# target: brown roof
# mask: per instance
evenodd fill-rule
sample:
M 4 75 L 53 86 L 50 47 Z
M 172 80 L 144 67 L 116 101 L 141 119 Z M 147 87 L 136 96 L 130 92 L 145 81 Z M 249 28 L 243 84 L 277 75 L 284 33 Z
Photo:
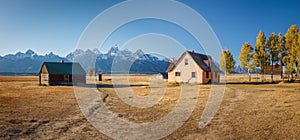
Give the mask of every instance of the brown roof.
M 172 69 L 175 68 L 177 61 L 178 60 L 176 60 L 172 62 L 169 66 L 167 70 L 167 72 L 174 70 Z
M 182 59 L 185 54 L 189 54 L 200 68 L 205 71 L 220 71 L 218 67 L 214 62 L 210 61 L 210 65 L 212 66 L 205 65 L 207 64 L 202 60 L 208 60 L 210 56 L 198 53 L 197 53 L 190 51 L 185 51 L 180 57 L 177 61 L 175 61 L 171 64 L 170 65 L 167 70 L 169 72 L 173 70 L 176 66 L 178 62 Z

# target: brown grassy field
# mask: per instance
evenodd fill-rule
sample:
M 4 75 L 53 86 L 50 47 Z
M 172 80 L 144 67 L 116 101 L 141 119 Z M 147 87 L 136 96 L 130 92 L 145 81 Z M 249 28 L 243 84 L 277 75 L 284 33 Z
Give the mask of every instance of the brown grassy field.
M 198 126 L 199 120 L 207 101 L 209 93 L 210 85 L 200 85 L 200 91 L 196 107 L 191 115 L 184 125 L 168 136 L 162 139 L 300 139 L 300 83 L 294 83 L 263 84 L 249 83 L 240 84 L 237 82 L 243 82 L 247 81 L 247 76 L 235 75 L 227 78 L 231 84 L 227 84 L 225 94 L 220 108 L 210 124 L 201 130 Z M 88 122 L 82 114 L 77 103 L 72 86 L 38 86 L 38 76 L 22 76 L 18 77 L 0 76 L 0 139 L 107 139 L 111 139 L 101 133 Z M 110 76 L 104 76 L 103 82 L 98 83 L 101 96 L 108 94 L 109 96 L 106 102 L 107 107 L 121 118 L 134 122 L 149 122 L 157 120 L 169 113 L 176 104 L 179 97 L 181 87 L 176 85 L 168 85 L 165 95 L 159 103 L 149 108 L 141 109 L 127 105 L 119 99 L 114 90 Z M 131 88 L 140 96 L 145 96 L 149 94 L 151 89 L 149 85 L 150 76 L 130 76 L 129 82 L 132 86 L 115 88 Z

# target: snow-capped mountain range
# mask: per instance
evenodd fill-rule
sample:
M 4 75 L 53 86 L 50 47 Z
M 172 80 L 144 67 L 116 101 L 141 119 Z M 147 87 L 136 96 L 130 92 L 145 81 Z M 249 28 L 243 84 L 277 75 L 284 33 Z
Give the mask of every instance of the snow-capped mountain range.
M 247 67 L 243 68 L 241 67 L 243 66 L 238 65 L 234 67 L 232 74 L 247 74 L 248 72 L 248 68 Z M 249 73 L 254 74 L 259 73 L 260 69 L 259 68 L 255 68 L 252 72 Z
M 89 68 L 95 68 L 97 73 L 152 73 L 165 72 L 170 64 L 170 60 L 166 58 L 160 59 L 157 57 L 150 54 L 147 54 L 140 50 L 133 52 L 127 49 L 121 50 L 117 47 L 113 47 L 106 53 L 100 53 L 100 51 L 96 49 L 83 51 L 84 50 L 76 50 L 72 53 L 68 54 L 66 57 L 67 59 L 75 62 L 79 62 L 86 70 Z
M 41 66 L 43 62 L 60 62 L 61 60 L 68 61 L 67 58 L 61 57 L 52 53 L 52 52 L 48 54 L 44 55 L 39 55 L 30 49 L 25 52 L 26 53 L 19 52 L 15 54 L 9 54 L 2 57 L 1 55 L 0 60 L 0 73 L 23 73 L 21 74 L 30 73 L 38 73 Z
M 51 53 L 44 55 L 39 55 L 29 48 L 25 53 L 19 52 L 15 54 L 9 54 L 4 56 L 0 56 L 0 73 L 4 74 L 7 73 L 30 73 L 34 74 L 38 73 L 43 62 L 60 62 L 63 60 L 66 62 L 79 62 L 83 67 L 86 71 L 90 68 L 95 68 L 97 73 L 152 73 L 165 72 L 170 63 L 170 60 L 166 58 L 162 59 L 152 55 L 144 53 L 141 49 L 134 52 L 126 49 L 121 50 L 117 47 L 113 47 L 106 53 L 102 53 L 97 49 L 89 50 L 84 50 L 78 49 L 73 52 L 69 53 L 66 57 L 62 57 Z

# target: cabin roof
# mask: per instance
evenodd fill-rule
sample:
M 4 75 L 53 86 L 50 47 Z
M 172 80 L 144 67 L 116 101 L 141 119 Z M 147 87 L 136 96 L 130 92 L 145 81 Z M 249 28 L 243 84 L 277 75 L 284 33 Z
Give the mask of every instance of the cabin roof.
M 86 74 L 86 73 L 79 63 L 63 62 L 65 63 L 57 62 L 44 62 L 42 66 L 42 67 L 45 66 L 49 74 Z M 41 67 L 40 74 L 42 70 L 42 69 Z
M 166 70 L 169 72 L 173 70 L 176 66 L 180 60 L 181 59 L 187 54 L 189 54 L 199 67 L 204 71 L 220 71 L 216 64 L 215 63 L 211 61 L 210 64 L 210 66 L 206 65 L 207 64 L 203 61 L 205 60 L 209 60 L 209 58 L 210 56 L 198 53 L 197 53 L 190 51 L 185 51 L 180 57 L 177 61 L 175 61 L 171 64 L 170 65 L 168 69 Z

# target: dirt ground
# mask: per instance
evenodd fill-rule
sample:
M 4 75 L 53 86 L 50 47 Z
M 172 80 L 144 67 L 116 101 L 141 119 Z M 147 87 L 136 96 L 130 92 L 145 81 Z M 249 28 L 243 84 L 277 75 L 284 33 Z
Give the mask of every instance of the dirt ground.
M 246 81 L 248 76 L 228 76 L 230 83 L 226 85 L 226 89 L 222 103 L 217 113 L 210 124 L 204 128 L 199 128 L 199 119 L 207 102 L 209 94 L 210 85 L 201 85 L 196 107 L 187 121 L 178 129 L 168 136 L 162 139 L 300 139 L 300 83 L 257 84 L 255 82 L 239 84 Z M 0 76 L 0 139 L 111 139 L 100 132 L 89 123 L 81 112 L 78 105 L 72 86 L 38 86 L 38 76 Z M 123 119 L 138 123 L 145 122 L 151 122 L 159 119 L 168 114 L 175 106 L 179 97 L 181 86 L 179 85 L 166 83 L 167 87 L 166 93 L 159 103 L 149 108 L 140 109 L 126 104 L 118 97 L 114 88 L 132 88 L 138 96 L 146 96 L 151 94 L 150 83 L 152 76 L 130 76 L 129 80 L 130 86 L 124 86 L 112 87 L 111 76 L 103 76 L 103 82 L 98 82 L 101 99 L 109 94 L 105 101 L 105 105 L 113 112 Z

